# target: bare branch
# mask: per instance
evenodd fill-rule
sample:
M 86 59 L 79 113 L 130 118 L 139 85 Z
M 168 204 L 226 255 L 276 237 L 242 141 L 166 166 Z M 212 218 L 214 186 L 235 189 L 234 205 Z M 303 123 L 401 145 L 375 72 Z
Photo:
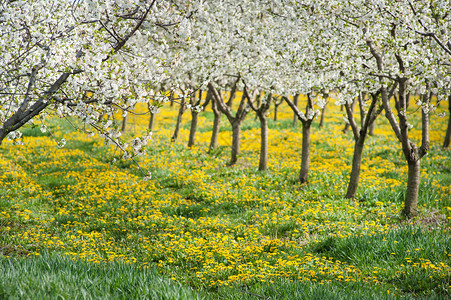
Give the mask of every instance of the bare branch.
M 301 113 L 297 107 L 288 97 L 284 96 L 283 98 L 291 108 L 293 110 L 297 117 L 302 123 L 307 122 L 307 119 L 304 114 L 301 114 Z

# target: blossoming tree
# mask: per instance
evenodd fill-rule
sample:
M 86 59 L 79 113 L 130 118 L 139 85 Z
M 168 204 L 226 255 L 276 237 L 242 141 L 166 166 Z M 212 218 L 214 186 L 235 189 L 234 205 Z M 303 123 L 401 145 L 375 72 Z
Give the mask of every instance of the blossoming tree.
M 417 30 L 413 29 L 412 20 L 419 20 L 419 24 L 425 23 L 421 19 L 430 20 L 434 17 L 432 12 L 422 7 L 429 5 L 423 1 L 410 2 L 406 1 L 367 1 L 364 6 L 357 2 L 337 3 L 324 3 L 324 7 L 331 15 L 333 27 L 337 29 L 337 33 L 346 35 L 340 46 L 350 54 L 349 58 L 365 67 L 357 70 L 358 75 L 376 79 L 381 95 L 385 115 L 401 145 L 408 167 L 408 177 L 403 213 L 407 217 L 414 216 L 417 212 L 418 191 L 420 180 L 420 160 L 429 151 L 429 121 L 430 113 L 436 108 L 430 103 L 431 94 L 437 94 L 446 84 L 446 68 L 445 60 L 438 50 L 440 43 L 433 43 L 433 36 L 417 34 Z M 419 106 L 422 120 L 421 129 L 422 133 L 420 146 L 411 137 L 409 131 L 412 127 L 410 122 L 411 114 L 407 112 L 407 106 L 408 93 L 420 95 Z M 396 95 L 394 105 L 394 113 L 391 97 L 396 87 Z M 439 28 L 449 28 L 449 22 L 440 23 Z M 356 65 L 348 62 L 350 67 Z
M 5 0 L 0 2 L 0 29 L 2 37 L 0 41 L 0 51 L 2 55 L 0 59 L 0 143 L 7 137 L 14 139 L 20 137 L 20 128 L 38 117 L 43 120 L 46 114 L 52 113 L 60 117 L 76 116 L 84 123 L 88 124 L 101 135 L 121 148 L 126 155 L 139 154 L 151 135 L 134 139 L 130 144 L 124 143 L 119 139 L 120 133 L 113 125 L 112 116 L 120 110 L 125 114 L 139 102 L 148 102 L 152 98 L 157 101 L 166 101 L 165 97 L 155 98 L 149 93 L 150 89 L 168 76 L 164 71 L 171 67 L 164 59 L 169 44 L 183 41 L 184 30 L 183 21 L 189 17 L 191 9 L 195 9 L 190 2 L 143 0 L 109 0 L 105 1 L 89 0 L 62 1 L 54 0 L 13 1 Z M 177 31 L 178 35 L 173 35 L 170 31 Z M 40 129 L 46 130 L 44 122 Z M 129 145 L 133 146 L 132 150 L 126 149 Z

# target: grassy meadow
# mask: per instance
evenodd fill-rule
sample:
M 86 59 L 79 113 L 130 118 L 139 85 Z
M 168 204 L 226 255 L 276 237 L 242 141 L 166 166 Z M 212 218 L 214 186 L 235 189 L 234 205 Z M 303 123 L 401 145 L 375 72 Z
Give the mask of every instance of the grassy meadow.
M 332 103 L 328 103 L 324 127 L 320 129 L 316 119 L 312 129 L 311 156 L 309 183 L 301 186 L 297 181 L 301 160 L 301 125 L 292 126 L 293 114 L 285 103 L 279 107 L 278 121 L 269 121 L 269 170 L 258 172 L 260 129 L 253 113 L 249 113 L 242 127 L 242 151 L 237 166 L 226 167 L 230 156 L 231 126 L 223 115 L 218 148 L 208 153 L 213 116 L 210 108 L 200 114 L 195 148 L 187 148 L 190 112 L 185 112 L 180 136 L 176 142 L 170 142 L 177 115 L 177 107 L 165 107 L 156 116 L 155 131 L 144 156 L 137 158 L 140 166 L 152 173 L 152 180 L 146 180 L 134 161 L 122 159 L 122 153 L 99 138 L 74 130 L 73 125 L 83 127 L 74 120 L 46 119 L 49 131 L 42 133 L 38 126 L 22 129 L 24 146 L 5 141 L 0 150 L 0 298 L 23 299 L 360 299 L 449 299 L 451 295 L 451 150 L 442 150 L 448 115 L 440 118 L 437 113 L 446 111 L 447 103 L 443 103 L 431 117 L 430 152 L 422 161 L 421 182 L 419 196 L 419 215 L 411 220 L 400 219 L 407 176 L 407 167 L 400 146 L 383 115 L 376 120 L 375 134 L 366 140 L 358 193 L 355 200 L 344 199 L 350 172 L 354 143 L 351 132 L 342 133 L 344 112 Z M 128 115 L 127 135 L 134 135 L 144 131 L 149 117 Z M 422 134 L 419 129 L 420 120 L 414 120 L 413 139 L 418 141 Z M 57 146 L 62 137 L 68 141 L 64 149 Z M 418 116 L 413 106 L 411 116 Z

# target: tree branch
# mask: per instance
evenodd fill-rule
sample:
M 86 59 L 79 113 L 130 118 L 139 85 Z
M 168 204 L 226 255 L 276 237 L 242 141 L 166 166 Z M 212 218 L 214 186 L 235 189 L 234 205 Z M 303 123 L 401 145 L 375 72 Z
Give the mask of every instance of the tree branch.
M 297 117 L 302 123 L 307 122 L 307 120 L 304 114 L 301 114 L 301 113 L 297 107 L 288 97 L 284 96 L 283 97 L 283 98 L 291 108 L 293 110 Z
M 359 133 L 359 129 L 357 125 L 353 116 L 353 112 L 348 102 L 346 102 L 345 105 L 346 112 L 347 114 L 347 118 L 352 129 L 355 141 L 356 140 L 358 140 L 360 135 Z M 355 99 L 354 100 L 355 102 Z

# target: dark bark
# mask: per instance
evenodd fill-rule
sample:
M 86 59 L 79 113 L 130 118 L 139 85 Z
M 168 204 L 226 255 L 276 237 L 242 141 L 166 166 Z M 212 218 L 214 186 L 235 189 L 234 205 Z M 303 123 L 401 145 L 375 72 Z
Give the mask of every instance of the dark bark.
M 408 78 L 399 76 L 394 80 L 399 87 L 398 97 L 395 101 L 398 118 L 397 120 L 391 109 L 390 102 L 390 98 L 386 89 L 385 77 L 380 76 L 379 79 L 381 86 L 382 101 L 386 116 L 389 121 L 391 126 L 402 146 L 403 153 L 408 164 L 408 178 L 406 194 L 402 214 L 409 218 L 416 215 L 417 211 L 418 194 L 420 179 L 420 160 L 427 152 L 429 148 L 429 112 L 422 109 L 422 144 L 419 149 L 409 138 L 409 124 L 407 120 L 407 115 L 406 111 L 407 103 L 407 98 L 406 91 Z M 379 71 L 384 72 L 382 55 L 378 53 L 372 41 L 366 41 L 372 54 L 376 60 Z M 402 57 L 398 54 L 394 54 L 398 63 L 400 74 L 406 74 L 405 66 Z M 428 92 L 422 98 L 423 104 L 428 107 L 430 100 L 430 93 Z
M 128 114 L 124 116 L 123 115 L 121 126 L 121 131 L 123 134 L 126 130 L 128 118 Z
M 345 197 L 352 200 L 355 196 L 358 185 L 359 178 L 361 167 L 361 162 L 367 127 L 363 126 L 359 133 L 359 130 L 357 124 L 354 119 L 353 114 L 352 106 L 347 103 L 344 106 L 346 110 L 347 115 L 348 123 L 352 130 L 354 137 L 355 142 L 353 155 L 352 168 L 347 190 Z M 361 99 L 359 97 L 359 102 Z
M 122 116 L 121 132 L 125 132 L 126 128 L 127 130 L 127 125 L 128 115 L 127 115 L 123 117 Z
M 365 94 L 363 92 L 359 91 L 358 99 L 360 114 L 360 126 L 363 127 L 364 123 L 365 116 L 366 114 L 364 106 L 365 100 Z
M 27 91 L 19 109 L 8 119 L 5 121 L 0 129 L 0 146 L 6 136 L 10 133 L 20 128 L 33 118 L 38 115 L 52 103 L 52 100 L 58 101 L 55 95 L 71 75 L 82 73 L 84 70 L 78 69 L 62 73 L 59 77 L 47 90 L 42 92 L 42 96 L 33 105 L 29 106 L 29 98 L 32 88 L 34 88 L 35 79 L 38 72 L 44 65 L 39 65 L 34 67 L 31 71 L 30 79 L 28 85 Z M 101 60 L 104 62 L 109 60 L 113 53 L 117 53 L 139 29 L 148 15 L 156 1 L 157 0 L 153 0 L 142 15 L 136 18 L 137 21 L 134 27 L 116 43 L 112 47 L 111 52 L 106 57 Z M 83 51 L 78 51 L 76 55 L 77 59 L 83 54 Z
M 192 118 L 191 121 L 189 138 L 188 145 L 189 148 L 193 147 L 195 142 L 195 137 L 197 129 L 198 119 L 198 112 L 194 110 L 191 110 L 191 114 Z
M 361 167 L 361 162 L 363 150 L 366 134 L 366 128 L 363 126 L 359 133 L 358 127 L 353 117 L 352 110 L 351 106 L 347 102 L 345 105 L 348 121 L 353 132 L 355 142 L 353 155 L 352 168 L 350 177 L 345 198 L 352 199 L 355 197 L 356 192 L 358 185 L 359 178 Z
M 448 109 L 449 113 L 448 120 L 448 124 L 447 128 L 443 145 L 443 148 L 448 148 L 450 144 L 451 136 L 451 95 L 449 96 L 448 97 Z
M 310 158 L 311 125 L 314 117 L 310 119 L 305 118 L 309 113 L 309 111 L 313 109 L 313 103 L 310 94 L 307 94 L 307 100 L 306 111 L 305 115 L 301 113 L 295 104 L 286 97 L 284 99 L 294 112 L 297 117 L 302 123 L 302 143 L 301 164 L 301 168 L 299 176 L 299 181 L 302 183 L 307 183 L 308 181 L 309 164 Z
M 347 124 L 352 130 L 353 135 L 355 140 L 357 140 L 359 136 L 359 129 L 357 124 L 354 119 L 353 114 L 353 104 L 355 104 L 355 102 L 354 101 L 352 105 L 351 105 L 348 103 L 344 104 L 345 111 L 347 116 Z
M 34 104 L 28 107 L 29 101 L 28 97 L 29 91 L 27 93 L 20 107 L 10 118 L 5 121 L 0 129 L 0 146 L 4 139 L 9 133 L 14 131 L 20 128 L 46 108 L 51 102 L 51 100 L 54 95 L 68 79 L 70 75 L 77 74 L 82 72 L 82 70 L 76 70 L 72 72 L 66 72 L 61 75 L 44 94 L 44 96 L 39 98 Z M 30 77 L 29 86 L 30 91 L 34 84 L 34 79 Z
M 155 114 L 151 112 L 150 115 L 149 121 L 148 128 L 150 131 L 153 131 L 154 127 L 155 119 Z
M 215 100 L 212 100 L 212 107 L 214 114 L 214 121 L 213 125 L 211 138 L 209 147 L 209 151 L 216 149 L 218 142 L 218 136 L 220 131 L 220 127 L 221 119 L 222 114 L 217 107 Z
M 403 215 L 408 218 L 415 216 L 417 213 L 418 195 L 420 180 L 420 160 L 414 160 L 408 162 L 408 176 L 406 193 L 404 205 L 402 212 Z
M 238 120 L 234 120 L 232 123 L 232 142 L 231 155 L 231 159 L 228 165 L 230 166 L 235 165 L 237 161 L 240 154 L 241 138 L 241 122 Z
M 409 138 L 409 128 L 406 111 L 406 96 L 405 92 L 407 84 L 407 80 L 401 77 L 398 81 L 399 87 L 398 112 L 398 116 L 402 149 L 406 160 L 408 164 L 408 176 L 406 194 L 402 214 L 408 218 L 415 216 L 417 212 L 418 194 L 420 179 L 420 160 L 427 152 L 429 148 L 429 112 L 425 112 L 422 108 L 422 144 L 419 149 Z M 421 96 L 425 105 L 429 105 L 429 94 Z
M 328 99 L 329 95 L 325 93 L 324 92 L 323 97 L 325 100 L 325 102 L 323 108 L 321 110 L 320 121 L 318 127 L 318 128 L 322 128 L 324 126 L 324 122 L 326 110 L 328 102 Z
M 232 114 L 232 103 L 236 90 L 237 83 L 242 79 L 238 76 L 233 85 L 228 102 L 226 103 L 212 82 L 208 83 L 209 91 L 211 92 L 211 96 L 220 111 L 225 114 L 232 126 L 232 140 L 231 159 L 228 165 L 231 166 L 236 164 L 238 157 L 240 153 L 240 146 L 241 142 L 240 137 L 241 129 L 241 125 L 249 110 L 247 106 L 248 101 L 245 93 L 243 93 L 240 103 L 235 115 Z
M 274 105 L 274 118 L 273 116 L 274 121 L 277 121 L 278 119 L 278 105 Z
M 259 170 L 262 171 L 267 169 L 268 159 L 268 123 L 267 119 L 266 114 L 258 114 L 260 120 L 261 138 L 260 158 L 259 161 Z
M 183 98 L 180 104 L 180 105 L 177 118 L 176 125 L 174 132 L 171 138 L 171 142 L 176 142 L 178 138 L 182 120 L 182 118 L 186 108 L 185 105 L 185 99 Z
M 294 106 L 298 107 L 300 94 L 296 94 L 293 99 L 293 102 Z M 297 125 L 298 117 L 295 111 L 293 109 L 293 127 Z
M 274 121 L 277 121 L 278 119 L 278 110 L 279 106 L 283 103 L 283 99 L 281 97 L 278 101 L 274 101 L 274 118 L 273 116 Z
M 422 144 L 419 150 L 419 159 L 420 159 L 425 155 L 426 155 L 429 150 L 429 111 L 426 111 L 422 109 Z M 422 103 L 428 106 L 429 107 L 430 102 L 432 94 L 428 90 L 427 92 L 423 97 Z
M 344 132 L 342 133 L 347 133 L 350 127 L 350 123 L 348 122 L 347 122 L 344 127 L 342 131 Z M 355 106 L 356 102 L 356 99 L 354 99 L 350 107 L 351 111 L 352 114 L 354 111 Z M 346 106 L 345 107 L 346 109 Z
M 429 113 L 422 110 L 422 145 L 419 149 L 409 138 L 409 130 L 406 111 L 406 105 L 405 90 L 407 84 L 405 78 L 398 79 L 399 89 L 398 117 L 400 132 L 400 141 L 402 145 L 402 149 L 408 165 L 408 176 L 406 194 L 402 214 L 408 218 L 414 217 L 417 213 L 418 193 L 420 181 L 420 159 L 427 153 L 429 146 L 429 132 L 428 128 L 429 118 Z M 423 103 L 427 105 L 429 104 L 429 95 L 423 95 Z
M 420 180 L 420 160 L 429 152 L 429 111 L 422 110 L 422 138 L 421 145 L 419 149 L 413 143 L 409 141 L 410 147 L 410 153 L 404 152 L 408 163 L 408 178 L 405 201 L 404 205 L 403 214 L 404 215 L 409 218 L 417 214 L 418 195 Z M 422 97 L 422 104 L 429 108 L 431 94 L 428 90 Z
M 358 186 L 359 178 L 361 167 L 361 163 L 364 145 L 364 138 L 363 140 L 359 139 L 359 140 L 355 142 L 353 155 L 352 168 L 350 177 L 345 198 L 350 199 L 354 199 Z
M 268 126 L 267 113 L 272 105 L 273 96 L 269 93 L 264 97 L 267 98 L 263 101 L 260 101 L 260 95 L 257 90 L 251 97 L 245 87 L 244 92 L 248 100 L 250 106 L 256 113 L 258 117 L 260 122 L 261 136 L 261 143 L 259 165 L 259 171 L 263 171 L 266 170 L 268 161 Z M 257 102 L 257 107 L 254 102 Z M 277 106 L 281 104 L 279 103 Z
M 364 107 L 363 103 L 364 99 L 362 94 L 360 92 L 358 100 L 361 111 L 361 128 L 359 129 L 354 119 L 350 105 L 347 102 L 345 105 L 348 120 L 353 132 L 355 142 L 353 155 L 352 168 L 345 198 L 354 199 L 357 191 L 361 167 L 361 163 L 364 145 L 370 125 L 374 122 L 377 116 L 381 113 L 382 109 L 376 110 L 378 99 L 379 93 L 372 94 L 371 103 L 369 107 L 367 112 L 362 108 Z
M 359 101 L 361 126 L 362 128 L 364 123 L 366 113 L 365 110 L 364 106 L 364 102 L 366 97 L 366 94 L 362 93 L 359 93 Z M 375 121 L 372 121 L 369 126 L 368 133 L 369 136 L 373 136 L 374 134 L 375 125 Z M 373 111 L 373 115 L 377 112 Z M 375 120 L 375 116 L 374 119 Z
M 150 113 L 150 116 L 148 125 L 148 129 L 149 131 L 153 131 L 154 130 L 155 118 L 155 114 L 152 109 L 153 108 L 151 103 L 150 102 L 146 105 L 148 105 L 148 109 Z
M 299 176 L 299 181 L 302 183 L 307 183 L 308 181 L 309 163 L 310 159 L 310 155 L 311 127 L 311 120 L 307 121 L 309 122 L 302 122 L 302 145 L 301 168 Z
M 201 106 L 202 98 L 202 94 L 203 94 L 202 90 L 198 90 L 198 97 L 197 102 L 193 100 L 194 98 L 191 99 L 191 103 L 195 108 L 191 108 L 191 117 L 192 115 L 191 121 L 189 138 L 188 145 L 189 148 L 195 145 L 195 137 L 197 129 L 199 111 L 197 111 L 197 107 L 200 106 L 202 111 L 206 108 L 209 103 L 211 98 L 211 94 L 208 92 L 204 102 Z

